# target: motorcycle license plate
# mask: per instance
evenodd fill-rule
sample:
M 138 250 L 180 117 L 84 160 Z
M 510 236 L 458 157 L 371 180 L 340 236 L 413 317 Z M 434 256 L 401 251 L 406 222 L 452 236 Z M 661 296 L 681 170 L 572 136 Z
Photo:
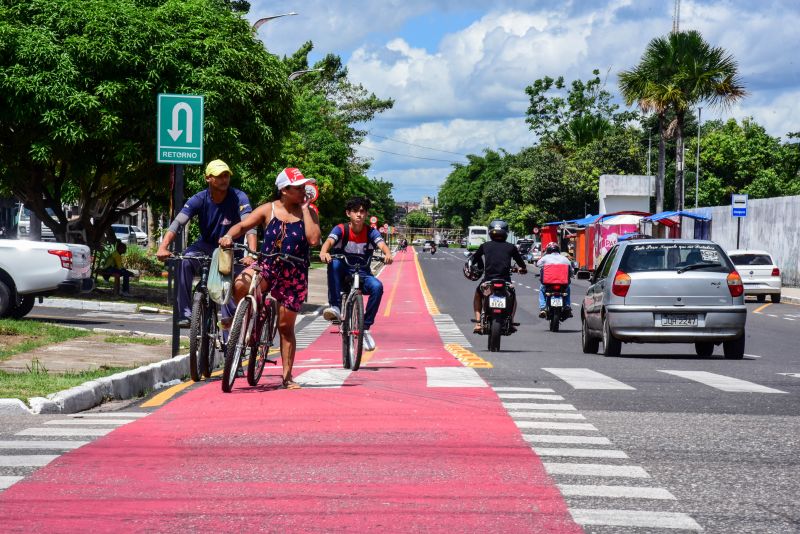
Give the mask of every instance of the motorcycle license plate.
M 492 308 L 499 308 L 503 309 L 506 308 L 506 297 L 493 297 L 495 296 L 489 298 L 489 306 Z
M 697 326 L 698 322 L 698 318 L 696 314 L 666 314 L 661 316 L 661 326 L 671 326 L 686 327 Z
M 558 297 L 554 296 L 555 297 L 551 297 L 551 306 L 554 307 L 559 307 L 563 306 L 563 302 L 562 297 Z

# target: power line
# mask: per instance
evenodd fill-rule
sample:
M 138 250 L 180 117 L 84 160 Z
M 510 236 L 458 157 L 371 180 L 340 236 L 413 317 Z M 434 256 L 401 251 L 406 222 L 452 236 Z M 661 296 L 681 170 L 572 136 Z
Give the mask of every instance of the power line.
M 360 145 L 361 148 L 398 156 L 416 159 L 432 161 L 444 162 L 454 164 L 460 164 L 464 162 L 448 160 L 415 156 L 407 154 L 403 154 L 384 150 L 371 147 L 363 145 Z
M 413 143 L 403 141 L 372 133 L 369 133 L 368 135 L 385 139 L 395 142 L 426 149 L 446 153 L 467 157 L 467 155 L 465 154 L 435 148 Z

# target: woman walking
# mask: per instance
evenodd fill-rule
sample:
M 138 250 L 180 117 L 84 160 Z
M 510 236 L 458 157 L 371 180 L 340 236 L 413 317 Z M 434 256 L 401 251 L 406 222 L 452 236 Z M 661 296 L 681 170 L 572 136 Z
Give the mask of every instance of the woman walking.
M 307 259 L 303 265 L 273 257 L 263 260 L 261 265 L 264 276 L 261 289 L 264 294 L 271 293 L 279 305 L 278 323 L 283 371 L 282 384 L 285 389 L 299 389 L 299 385 L 293 380 L 292 369 L 296 350 L 295 321 L 308 292 L 308 269 L 309 247 L 319 245 L 321 234 L 317 213 L 309 207 L 305 191 L 305 183 L 314 183 L 315 179 L 305 178 L 297 168 L 285 168 L 276 178 L 277 195 L 273 202 L 262 204 L 241 222 L 232 227 L 219 241 L 221 247 L 230 247 L 234 239 L 258 225 L 265 226 L 262 251 L 266 254 L 283 253 Z M 233 295 L 237 302 L 247 293 L 253 271 L 247 268 L 235 281 Z

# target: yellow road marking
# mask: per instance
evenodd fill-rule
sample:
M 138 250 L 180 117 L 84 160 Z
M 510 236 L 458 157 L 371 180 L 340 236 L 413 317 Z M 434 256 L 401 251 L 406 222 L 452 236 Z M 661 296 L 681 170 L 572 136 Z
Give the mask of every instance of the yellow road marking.
M 467 367 L 480 368 L 493 368 L 493 365 L 489 362 L 460 345 L 451 343 L 445 345 L 445 349 L 449 352 L 465 366 Z
M 384 317 L 388 317 L 390 314 L 393 301 L 399 284 L 399 279 L 400 275 L 401 267 L 398 266 L 397 271 L 395 278 L 393 287 L 388 301 L 384 311 Z
M 194 384 L 195 383 L 190 380 L 171 387 L 160 393 L 141 405 L 142 408 L 146 408 L 160 406 L 162 405 L 176 394 Z
M 440 312 L 429 290 L 418 259 L 418 253 L 414 249 L 414 259 L 423 296 L 430 315 L 439 315 Z
M 762 310 L 771 305 L 771 303 L 767 303 L 759 307 L 755 310 L 753 311 L 754 315 L 756 313 L 760 313 Z

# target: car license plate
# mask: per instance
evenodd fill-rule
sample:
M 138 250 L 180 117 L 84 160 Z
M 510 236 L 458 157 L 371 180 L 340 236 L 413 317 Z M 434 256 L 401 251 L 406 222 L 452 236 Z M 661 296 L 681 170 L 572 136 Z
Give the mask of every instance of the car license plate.
M 563 306 L 563 302 L 562 297 L 557 297 L 553 296 L 555 297 L 551 297 L 551 306 L 555 307 L 559 307 Z
M 506 297 L 493 297 L 495 296 L 489 298 L 489 306 L 492 308 L 499 308 L 503 309 L 506 308 Z
M 672 314 L 666 315 L 662 315 L 661 326 L 697 326 L 698 322 L 697 314 Z

